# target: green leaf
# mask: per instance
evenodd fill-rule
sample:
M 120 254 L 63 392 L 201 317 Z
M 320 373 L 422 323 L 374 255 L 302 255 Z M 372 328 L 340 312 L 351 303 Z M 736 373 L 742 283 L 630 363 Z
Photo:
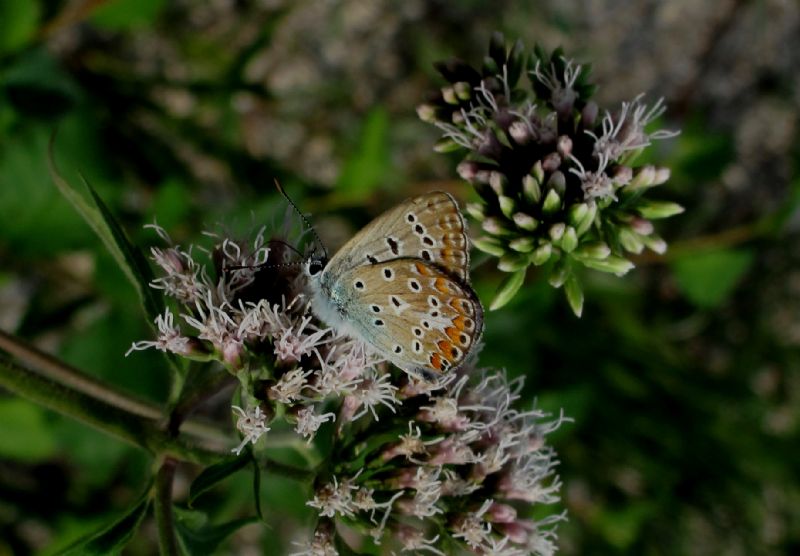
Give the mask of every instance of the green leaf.
M 729 296 L 753 262 L 754 255 L 752 251 L 746 250 L 719 250 L 692 254 L 675 260 L 671 266 L 679 288 L 692 303 L 701 308 L 714 308 L 720 306 Z
M 58 553 L 65 556 L 91 556 L 95 555 L 102 556 L 119 553 L 130 541 L 141 523 L 149 508 L 150 502 L 148 488 L 129 511 L 97 532 L 84 537 Z
M 489 309 L 491 311 L 497 310 L 507 304 L 516 294 L 524 283 L 527 267 L 517 271 L 505 278 L 499 287 L 492 302 L 491 303 Z
M 564 283 L 564 288 L 567 299 L 571 308 L 576 316 L 580 318 L 582 314 L 582 310 L 584 301 L 584 294 L 580 283 L 573 270 L 569 275 Z
M 123 30 L 144 27 L 153 24 L 165 6 L 165 0 L 111 0 L 103 3 L 93 11 L 91 20 L 95 25 L 111 30 Z
M 243 451 L 239 456 L 227 459 L 207 467 L 191 484 L 189 494 L 188 505 L 191 507 L 197 498 L 234 473 L 249 465 L 252 461 L 252 457 L 248 451 Z
M 0 53 L 12 52 L 25 45 L 34 35 L 37 29 L 41 11 L 40 2 L 33 0 L 0 0 Z
M 26 401 L 15 398 L 0 399 L 0 423 L 4 423 L 3 432 L 0 436 L 0 457 L 19 460 L 27 462 L 37 462 L 53 457 L 57 451 L 57 443 L 53 426 L 47 420 L 43 410 Z
M 342 171 L 338 178 L 336 188 L 338 193 L 351 200 L 362 200 L 367 198 L 377 186 L 381 184 L 389 173 L 390 158 L 389 143 L 389 116 L 384 108 L 376 108 L 369 112 L 358 139 L 357 145 L 344 163 Z
M 237 519 L 217 525 L 209 525 L 207 515 L 201 512 L 174 507 L 176 530 L 178 534 L 178 540 L 180 547 L 185 554 L 192 555 L 207 555 L 216 553 L 221 544 L 232 534 L 239 529 L 247 525 L 258 522 L 258 518 L 254 516 L 250 517 Z
M 88 200 L 58 173 L 52 152 L 53 142 L 51 139 L 49 162 L 51 175 L 57 187 L 102 241 L 138 294 L 151 324 L 157 316 L 162 313 L 164 305 L 161 297 L 155 294 L 148 284 L 154 279 L 149 265 L 138 249 L 129 240 L 127 236 L 108 208 L 90 184 L 84 180 L 84 187 L 89 196 Z

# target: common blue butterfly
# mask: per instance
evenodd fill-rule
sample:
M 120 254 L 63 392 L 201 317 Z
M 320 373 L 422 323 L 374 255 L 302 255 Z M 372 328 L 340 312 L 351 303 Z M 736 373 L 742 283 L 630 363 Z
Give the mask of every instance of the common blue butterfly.
M 306 260 L 304 269 L 308 278 L 312 311 L 322 320 L 337 330 L 363 340 L 394 365 L 411 373 L 440 373 L 460 367 L 479 340 L 483 326 L 483 310 L 475 293 L 469 284 L 469 246 L 463 218 L 454 199 L 445 192 L 433 192 L 409 199 L 377 217 L 351 239 L 328 261 L 324 255 L 313 254 Z

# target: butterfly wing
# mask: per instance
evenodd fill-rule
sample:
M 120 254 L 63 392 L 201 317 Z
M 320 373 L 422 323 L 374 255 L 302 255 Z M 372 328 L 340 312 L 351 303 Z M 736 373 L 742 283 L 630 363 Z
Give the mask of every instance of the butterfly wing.
M 477 343 L 482 332 L 483 316 L 481 305 L 472 289 L 433 264 L 414 258 L 401 258 L 388 261 L 363 265 L 345 273 L 340 282 L 344 287 L 359 283 L 360 288 L 350 287 L 350 292 L 341 292 L 350 298 L 350 306 L 359 308 L 348 315 L 352 327 L 367 341 L 393 364 L 408 371 L 426 370 L 440 373 L 460 366 Z
M 325 270 L 338 276 L 348 271 L 366 264 L 373 264 L 399 258 L 417 258 L 440 267 L 463 283 L 468 283 L 468 241 L 463 218 L 454 199 L 445 192 L 433 192 L 407 200 L 377 217 L 342 247 L 330 261 Z

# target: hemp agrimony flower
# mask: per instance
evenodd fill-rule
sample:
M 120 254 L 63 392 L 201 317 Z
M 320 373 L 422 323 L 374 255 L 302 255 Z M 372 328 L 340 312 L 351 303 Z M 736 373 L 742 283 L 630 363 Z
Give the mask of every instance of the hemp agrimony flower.
M 429 102 L 418 107 L 418 117 L 437 126 L 444 134 L 435 148 L 438 152 L 466 151 L 466 157 L 456 168 L 461 177 L 472 184 L 482 201 L 468 206 L 466 211 L 480 223 L 485 234 L 472 242 L 479 249 L 498 258 L 497 269 L 509 273 L 490 307 L 495 310 L 510 300 L 521 287 L 528 267 L 546 265 L 551 285 L 563 288 L 575 314 L 582 313 L 583 293 L 575 270 L 579 265 L 622 276 L 635 266 L 626 255 L 641 253 L 646 248 L 662 254 L 668 245 L 655 232 L 651 221 L 680 213 L 683 209 L 676 203 L 646 199 L 646 191 L 667 181 L 671 173 L 665 168 L 633 164 L 638 154 L 656 140 L 676 136 L 676 132 L 647 129 L 666 110 L 661 99 L 649 107 L 640 95 L 603 114 L 591 98 L 596 87 L 589 81 L 590 67 L 567 59 L 560 49 L 548 54 L 537 46 L 526 61 L 524 46 L 519 41 L 508 49 L 501 33 L 494 34 L 480 70 L 456 59 L 436 66 L 447 83 Z M 529 87 L 520 83 L 526 73 Z
M 230 409 L 241 439 L 233 450 L 237 455 L 248 448 L 257 460 L 269 443 L 274 421 L 287 420 L 300 440 L 325 452 L 321 464 L 311 471 L 316 478 L 308 504 L 319 516 L 311 539 L 298 545 L 297 555 L 338 555 L 345 544 L 337 526 L 346 525 L 361 539 L 348 535 L 348 542 L 373 543 L 390 552 L 444 554 L 465 551 L 478 554 L 552 554 L 555 550 L 555 528 L 563 513 L 542 517 L 541 506 L 557 502 L 560 483 L 555 473 L 556 455 L 544 437 L 564 421 L 563 415 L 555 418 L 535 408 L 517 408 L 522 380 L 508 381 L 504 372 L 475 368 L 474 362 L 433 379 L 406 373 L 381 360 L 363 343 L 334 333 L 309 312 L 306 278 L 290 258 L 297 256 L 282 237 L 267 240 L 263 228 L 249 244 L 215 236 L 212 250 L 174 246 L 164 230 L 153 227 L 168 246 L 151 250 L 162 275 L 151 283 L 173 299 L 175 307 L 157 318 L 159 338 L 135 343 L 131 350 L 155 348 L 199 361 L 217 361 L 240 381 L 238 401 Z

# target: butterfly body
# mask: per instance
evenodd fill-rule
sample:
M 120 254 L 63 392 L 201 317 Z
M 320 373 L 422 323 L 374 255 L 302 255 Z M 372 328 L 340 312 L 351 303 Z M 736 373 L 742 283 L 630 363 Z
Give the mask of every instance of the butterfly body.
M 312 309 L 318 317 L 339 331 L 362 339 L 395 365 L 410 372 L 439 373 L 455 368 L 463 363 L 480 338 L 483 322 L 481 305 L 468 282 L 468 242 L 462 217 L 454 200 L 446 193 L 434 192 L 407 200 L 374 220 L 349 241 L 329 262 L 313 257 L 306 263 L 306 273 L 309 279 Z

